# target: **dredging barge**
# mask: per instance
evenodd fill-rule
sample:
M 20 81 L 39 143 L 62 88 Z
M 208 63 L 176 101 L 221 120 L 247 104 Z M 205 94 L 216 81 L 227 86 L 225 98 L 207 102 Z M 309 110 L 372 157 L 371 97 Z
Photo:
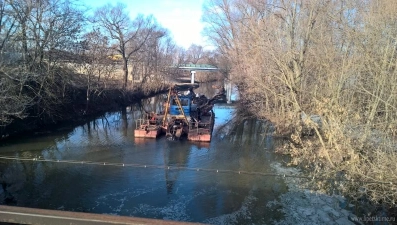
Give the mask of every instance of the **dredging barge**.
M 169 89 L 166 102 L 164 104 L 164 110 L 161 114 L 151 113 L 147 113 L 146 118 L 137 120 L 134 136 L 137 138 L 156 138 L 163 134 L 164 134 L 169 138 L 175 140 L 187 137 L 186 138 L 190 141 L 205 142 L 210 142 L 215 120 L 215 115 L 213 111 L 214 102 L 217 100 L 223 99 L 225 95 L 223 90 L 212 98 L 210 99 L 203 95 L 200 96 L 195 94 L 192 87 L 188 87 L 187 93 L 181 93 L 185 89 L 186 91 L 186 85 L 175 85 Z

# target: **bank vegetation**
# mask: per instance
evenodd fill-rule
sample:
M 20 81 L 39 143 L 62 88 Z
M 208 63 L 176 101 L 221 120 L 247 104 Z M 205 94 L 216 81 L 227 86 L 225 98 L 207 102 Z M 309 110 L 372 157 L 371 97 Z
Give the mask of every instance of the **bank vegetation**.
M 38 127 L 108 110 L 114 105 L 124 105 L 150 94 L 163 90 L 179 72 L 171 66 L 179 63 L 206 62 L 212 57 L 210 52 L 206 51 L 200 46 L 194 45 L 186 50 L 174 43 L 168 30 L 160 26 L 153 16 L 139 15 L 131 20 L 124 4 L 108 4 L 96 9 L 90 9 L 79 1 L 61 0 L 5 0 L 0 2 L 0 136 L 6 136 L 19 127 L 23 130 Z
M 219 49 L 218 65 L 224 69 L 228 78 L 237 84 L 240 93 L 241 113 L 246 116 L 253 116 L 271 121 L 276 128 L 275 135 L 288 137 L 288 143 L 277 150 L 292 156 L 291 164 L 303 167 L 312 175 L 315 187 L 338 192 L 358 201 L 377 203 L 389 207 L 395 207 L 397 199 L 397 70 L 397 2 L 393 0 L 266 0 L 206 0 L 203 18 L 206 23 L 206 34 Z

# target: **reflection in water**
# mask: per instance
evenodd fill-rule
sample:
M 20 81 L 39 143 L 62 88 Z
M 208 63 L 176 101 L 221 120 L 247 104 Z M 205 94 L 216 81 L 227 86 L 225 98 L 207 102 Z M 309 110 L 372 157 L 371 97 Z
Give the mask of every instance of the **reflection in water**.
M 167 144 L 169 149 L 171 150 L 167 151 L 164 151 L 164 164 L 166 169 L 165 170 L 165 175 L 167 194 L 173 194 L 173 189 L 174 185 L 177 180 L 179 175 L 182 170 L 169 170 L 168 168 L 169 166 L 174 167 L 187 167 L 188 165 L 188 158 L 190 154 L 190 149 L 188 150 L 176 146 L 180 144 L 175 141 L 169 141 Z
M 249 119 L 243 123 L 224 125 L 230 118 L 233 108 L 227 105 L 214 106 L 216 117 L 214 138 L 211 143 L 198 143 L 171 141 L 161 138 L 157 140 L 133 138 L 134 121 L 143 115 L 138 106 L 132 106 L 120 112 L 111 113 L 73 129 L 56 132 L 45 136 L 27 138 L 8 142 L 0 146 L 1 155 L 60 160 L 72 160 L 80 162 L 106 162 L 106 165 L 94 165 L 83 163 L 74 164 L 36 161 L 13 161 L 0 159 L 0 182 L 6 187 L 0 190 L 3 203 L 15 204 L 19 206 L 99 213 L 200 222 L 215 224 L 264 224 L 281 216 L 265 206 L 281 193 L 285 191 L 285 187 L 281 180 L 275 178 L 234 173 L 217 173 L 216 170 L 272 172 L 269 163 L 278 159 L 271 151 L 273 144 L 270 138 L 263 135 L 268 127 L 266 123 Z M 146 110 L 161 110 L 161 97 L 151 99 L 150 104 L 146 105 Z M 110 166 L 109 163 L 121 163 L 141 166 Z M 11 195 L 16 202 L 5 202 L 6 197 Z M 148 168 L 143 165 L 157 166 L 157 168 Z
M 126 137 L 128 134 L 127 129 L 128 131 L 128 124 L 127 115 L 126 108 L 122 108 L 121 112 L 121 116 L 123 127 L 122 125 L 123 135 L 124 136 Z
M 147 113 L 151 112 L 160 113 L 164 111 L 164 102 L 166 101 L 167 97 L 164 93 L 163 95 L 159 95 L 146 99 L 140 100 L 142 101 L 138 104 L 141 106 L 141 112 L 143 116 L 143 113 Z

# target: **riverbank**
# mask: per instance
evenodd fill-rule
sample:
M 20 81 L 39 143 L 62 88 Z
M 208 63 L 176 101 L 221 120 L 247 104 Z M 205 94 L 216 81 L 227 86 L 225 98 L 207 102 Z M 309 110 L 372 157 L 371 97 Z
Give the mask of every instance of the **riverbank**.
M 107 112 L 117 110 L 140 101 L 141 99 L 151 97 L 157 94 L 166 92 L 170 85 L 162 84 L 161 86 L 146 88 L 141 87 L 130 90 L 124 90 L 120 88 L 104 89 L 106 88 L 98 89 L 90 95 L 89 102 L 86 97 L 87 89 L 85 88 L 73 87 L 72 86 L 68 96 L 62 97 L 68 101 L 61 101 L 56 107 L 57 116 L 50 118 L 45 114 L 37 115 L 33 106 L 27 113 L 28 115 L 22 119 L 15 118 L 9 125 L 0 128 L 0 140 L 14 138 L 23 135 L 48 133 L 60 126 L 67 124 L 72 124 L 77 125 L 89 119 L 92 119 Z
M 275 224 L 294 225 L 314 225 L 318 224 L 331 225 L 350 225 L 361 224 L 358 217 L 351 212 L 354 205 L 348 204 L 345 197 L 338 195 L 329 195 L 323 192 L 311 190 L 305 184 L 306 181 L 299 178 L 294 178 L 302 175 L 302 172 L 295 168 L 282 166 L 280 163 L 272 163 L 271 166 L 276 173 L 286 175 L 283 179 L 289 190 L 280 196 L 278 200 L 269 202 L 267 206 L 272 208 L 276 205 L 285 216 L 282 221 L 275 221 Z

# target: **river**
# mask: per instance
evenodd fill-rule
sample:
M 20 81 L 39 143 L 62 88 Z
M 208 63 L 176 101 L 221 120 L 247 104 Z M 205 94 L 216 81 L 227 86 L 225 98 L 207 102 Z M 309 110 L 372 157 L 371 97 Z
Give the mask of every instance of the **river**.
M 1 203 L 25 207 L 120 215 L 215 224 L 268 224 L 282 218 L 282 214 L 271 208 L 266 206 L 268 202 L 275 200 L 281 194 L 286 192 L 287 188 L 282 179 L 272 176 L 255 175 L 248 172 L 270 173 L 274 172 L 270 166 L 272 162 L 284 160 L 273 152 L 273 138 L 263 135 L 268 127 L 266 123 L 253 120 L 238 124 L 230 123 L 234 107 L 226 104 L 217 104 L 214 108 L 216 119 L 212 141 L 208 143 L 195 143 L 184 141 L 171 141 L 162 136 L 158 140 L 134 138 L 135 120 L 141 117 L 141 112 L 135 105 L 119 112 L 112 112 L 79 126 L 64 127 L 51 133 L 20 138 L 1 143 L 0 155 L 30 160 L 20 160 L 0 159 L 0 180 L 3 184 L 0 194 L 3 200 L 7 195 L 9 201 Z M 161 95 L 144 101 L 146 109 L 155 111 L 161 104 Z

